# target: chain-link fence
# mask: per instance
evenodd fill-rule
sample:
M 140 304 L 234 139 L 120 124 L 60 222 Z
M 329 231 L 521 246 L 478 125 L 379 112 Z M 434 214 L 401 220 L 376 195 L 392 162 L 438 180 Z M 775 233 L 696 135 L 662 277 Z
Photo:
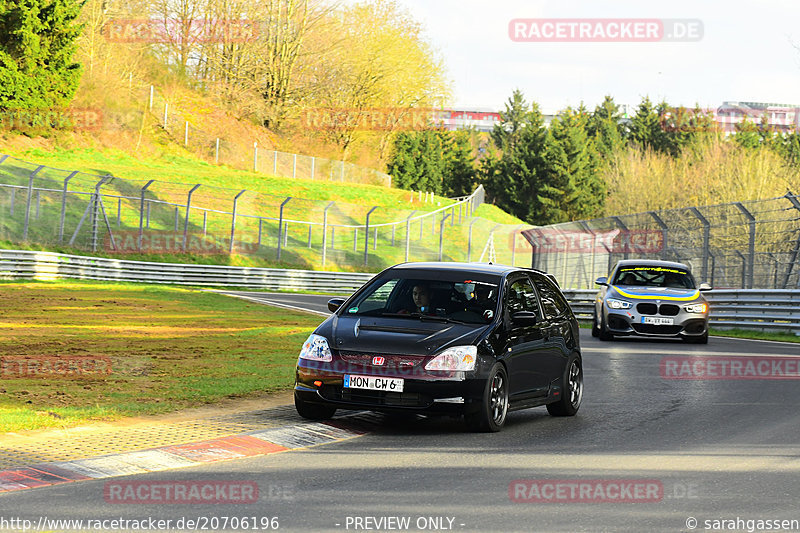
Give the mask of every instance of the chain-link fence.
M 258 146 L 257 142 L 247 145 L 207 133 L 192 121 L 192 115 L 181 108 L 179 103 L 164 96 L 151 86 L 149 90 L 147 107 L 158 122 L 171 137 L 209 161 L 242 169 L 285 177 L 391 186 L 391 176 L 375 169 L 363 167 L 343 161 L 266 149 Z
M 54 248 L 121 254 L 165 256 L 170 254 L 221 255 L 237 254 L 259 259 L 256 264 L 282 264 L 310 268 L 376 271 L 402 261 L 479 261 L 540 268 L 555 275 L 563 288 L 594 288 L 594 279 L 607 274 L 617 259 L 654 258 L 688 263 L 698 279 L 719 288 L 800 288 L 800 198 L 792 194 L 772 199 L 626 215 L 540 227 L 500 224 L 474 215 L 475 209 L 485 201 L 483 187 L 467 197 L 445 201 L 410 191 L 406 203 L 376 206 L 341 202 L 327 202 L 200 185 L 148 180 L 131 180 L 51 168 L 0 155 L 0 240 Z
M 768 288 L 783 289 L 800 287 L 800 269 L 797 264 L 800 247 L 800 198 L 790 193 L 782 197 L 756 201 L 739 202 L 700 207 L 692 207 L 567 223 L 530 229 L 524 232 L 527 247 L 532 254 L 532 265 L 555 274 L 565 288 L 591 288 L 596 277 L 607 275 L 615 262 L 621 259 L 643 258 L 676 261 L 689 265 L 698 281 L 708 282 L 716 288 Z
M 409 191 L 407 205 L 373 206 L 341 202 L 326 202 L 194 184 L 173 183 L 156 180 L 132 180 L 52 168 L 0 155 L 0 239 L 54 248 L 121 254 L 169 255 L 174 254 L 213 255 L 239 254 L 274 262 L 313 268 L 338 268 L 376 270 L 404 261 L 477 259 L 492 223 L 471 216 L 484 199 L 483 188 L 460 200 L 435 199 L 432 195 Z

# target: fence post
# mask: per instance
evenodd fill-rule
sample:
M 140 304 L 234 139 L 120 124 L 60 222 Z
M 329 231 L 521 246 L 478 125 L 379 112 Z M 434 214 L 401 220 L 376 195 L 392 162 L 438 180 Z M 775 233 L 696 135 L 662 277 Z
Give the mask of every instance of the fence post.
M 179 207 L 175 205 L 174 214 L 174 232 L 177 233 L 179 226 Z
M 369 221 L 371 214 L 380 206 L 373 206 L 368 212 L 366 216 L 365 233 L 364 263 L 365 268 L 368 264 L 368 255 L 369 233 Z
M 254 142 L 253 163 L 253 171 L 256 172 L 258 171 L 258 165 L 257 167 L 258 161 L 258 155 L 257 142 Z
M 798 235 L 789 263 L 784 279 L 782 288 L 785 289 L 788 285 L 795 263 L 800 252 L 800 230 L 798 230 Z M 788 192 L 785 196 L 790 202 L 794 208 L 800 211 L 800 202 L 795 195 L 790 192 Z M 798 278 L 798 283 L 800 286 L 800 275 Z
M 297 159 L 297 153 L 293 154 L 293 165 L 292 178 L 295 179 L 296 179 Z
M 395 240 L 396 224 L 392 224 L 391 244 L 392 247 L 395 246 Z
M 78 171 L 73 171 L 64 181 L 62 193 L 61 212 L 60 216 L 59 231 L 59 243 L 63 242 L 64 228 L 65 221 L 66 201 L 67 194 L 68 188 L 68 183 L 74 176 L 78 174 Z
M 447 218 L 452 215 L 448 213 L 442 217 L 440 224 L 440 235 L 439 244 L 438 261 L 441 262 L 443 257 L 443 240 L 444 228 Z
M 280 205 L 279 216 L 278 236 L 277 251 L 277 260 L 280 260 L 282 252 L 282 243 L 283 221 L 283 214 L 285 205 L 293 198 L 288 196 Z
M 36 204 L 35 215 L 35 219 L 38 220 L 40 215 L 40 203 L 41 191 L 37 189 L 36 192 Z
M 14 214 L 15 196 L 16 189 L 13 187 L 11 188 L 10 199 L 10 205 L 9 207 L 10 211 L 10 215 L 12 218 Z
M 152 111 L 153 102 L 154 94 L 154 88 L 152 84 L 150 87 L 149 98 L 149 102 L 148 111 Z
M 219 165 L 219 138 L 216 138 L 215 147 L 215 164 Z
M 313 224 L 309 223 L 308 228 L 308 241 L 307 246 L 310 250 L 311 247 L 312 233 L 312 225 Z
M 409 258 L 410 233 L 410 220 L 417 211 L 413 210 L 406 220 L 405 244 L 405 262 L 408 262 Z
M 184 225 L 183 240 L 182 247 L 184 252 L 186 252 L 187 244 L 188 229 L 190 210 L 192 194 L 201 186 L 201 184 L 197 184 L 188 192 L 187 196 L 186 211 Z
M 322 246 L 322 258 L 321 260 L 323 268 L 326 262 L 327 234 L 328 211 L 336 202 L 330 201 L 324 210 L 323 215 L 323 223 Z
M 29 175 L 29 180 L 27 198 L 26 208 L 23 232 L 23 241 L 27 240 L 29 225 L 30 211 L 32 199 L 33 186 L 33 182 L 35 177 L 44 167 L 44 165 L 41 165 Z
M 748 264 L 747 285 L 742 287 L 745 288 L 752 289 L 754 282 L 755 244 L 756 224 L 757 220 L 752 214 L 742 203 L 737 202 L 734 204 L 746 218 L 747 217 L 749 225 Z
M 94 202 L 92 212 L 92 251 L 96 252 L 97 248 L 98 234 L 98 220 L 99 216 L 98 209 L 102 209 L 100 194 L 100 190 L 101 186 L 113 177 L 107 175 L 102 177 L 95 187 L 95 192 L 93 196 Z
M 515 264 L 516 242 L 518 231 L 525 225 L 520 225 L 512 230 L 512 245 L 511 266 L 513 267 Z
M 357 251 L 358 231 L 358 227 L 354 228 L 354 235 L 353 248 L 353 252 L 355 252 Z
M 155 180 L 150 179 L 140 191 L 140 211 L 139 232 L 137 242 L 137 250 L 141 252 L 142 245 L 143 229 L 144 218 L 145 204 L 145 193 L 148 188 Z M 148 228 L 149 226 L 149 214 L 148 216 Z M 149 211 L 149 201 L 148 203 L 148 213 Z
M 709 273 L 708 264 L 710 252 L 710 223 L 696 207 L 692 207 L 688 210 L 704 225 L 703 234 L 703 262 L 702 273 L 703 281 L 705 282 L 709 280 Z
M 651 216 L 659 226 L 662 232 L 662 259 L 667 261 L 668 237 L 668 227 L 658 214 L 654 211 L 650 211 L 649 213 Z
M 203 232 L 204 238 L 207 234 L 207 218 L 208 212 L 204 208 L 203 213 Z
M 263 218 L 259 217 L 258 237 L 257 241 L 257 245 L 260 247 L 262 243 L 263 222 Z
M 467 261 L 467 262 L 471 262 L 472 237 L 473 233 L 473 226 L 479 219 L 475 217 L 469 225 L 468 238 Z
M 237 211 L 238 204 L 238 200 L 242 194 L 246 193 L 246 190 L 242 190 L 234 197 L 233 204 L 232 217 L 230 238 L 229 249 L 229 253 L 233 253 L 235 238 L 235 231 Z
M 117 225 L 119 229 L 121 226 L 121 205 L 122 197 L 118 197 L 117 214 Z
M 310 169 L 311 180 L 314 180 L 315 172 L 315 156 L 312 156 L 311 159 L 311 171 Z
M 186 145 L 184 146 L 188 146 L 188 140 L 189 126 L 189 122 L 185 120 L 184 144 Z
M 628 228 L 622 221 L 619 216 L 612 216 L 611 218 L 615 221 L 622 230 L 626 232 L 626 242 L 629 242 L 629 238 L 630 236 Z M 629 246 L 624 246 L 623 259 L 627 260 L 629 257 Z M 610 273 L 610 268 L 609 271 Z
M 273 175 L 277 175 L 277 169 L 278 155 L 278 151 L 276 150 L 274 150 L 273 167 Z
M 741 279 L 742 288 L 747 288 L 747 274 L 748 270 L 747 263 L 747 259 L 739 250 L 735 250 L 735 253 L 741 258 L 742 262 L 742 281 Z
M 168 102 L 165 101 L 164 107 L 163 120 L 163 124 L 164 130 L 167 130 L 168 112 Z

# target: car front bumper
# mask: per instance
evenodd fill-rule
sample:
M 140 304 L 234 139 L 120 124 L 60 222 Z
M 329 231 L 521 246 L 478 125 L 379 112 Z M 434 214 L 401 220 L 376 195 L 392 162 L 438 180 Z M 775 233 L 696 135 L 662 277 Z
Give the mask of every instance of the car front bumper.
M 332 405 L 340 408 L 361 409 L 380 411 L 409 411 L 436 414 L 462 414 L 466 406 L 482 396 L 485 379 L 478 378 L 475 372 L 417 372 L 413 373 L 393 372 L 378 372 L 368 369 L 338 370 L 335 364 L 311 362 L 308 366 L 304 366 L 302 359 L 296 370 L 295 394 L 306 402 Z M 404 379 L 403 393 L 344 387 L 344 374 L 367 376 L 377 376 Z
M 624 310 L 610 309 L 605 309 L 605 323 L 609 332 L 616 336 L 673 337 L 671 338 L 700 337 L 708 333 L 708 314 L 686 312 L 680 305 L 678 314 L 666 315 L 658 313 L 641 313 L 638 308 L 641 304 L 634 304 L 633 308 Z M 647 323 L 652 321 L 672 323 Z

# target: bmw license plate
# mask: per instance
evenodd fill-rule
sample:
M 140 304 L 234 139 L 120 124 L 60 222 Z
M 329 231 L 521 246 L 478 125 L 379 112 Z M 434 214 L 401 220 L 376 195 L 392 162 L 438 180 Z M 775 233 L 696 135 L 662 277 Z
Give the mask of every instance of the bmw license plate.
M 395 378 L 387 378 L 371 376 L 344 375 L 344 388 L 351 388 L 375 390 L 393 392 L 403 392 L 404 380 Z
M 674 325 L 674 319 L 665 317 L 651 317 L 642 317 L 642 323 L 646 324 L 659 325 Z

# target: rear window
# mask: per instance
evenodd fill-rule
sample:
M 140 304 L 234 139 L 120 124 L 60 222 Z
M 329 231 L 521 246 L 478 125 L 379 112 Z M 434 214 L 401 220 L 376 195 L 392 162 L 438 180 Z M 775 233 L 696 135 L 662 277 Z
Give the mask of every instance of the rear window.
M 695 283 L 691 274 L 686 270 L 677 268 L 657 266 L 627 266 L 618 269 L 614 278 L 612 284 L 623 287 L 628 286 L 663 287 L 670 288 L 695 289 Z

